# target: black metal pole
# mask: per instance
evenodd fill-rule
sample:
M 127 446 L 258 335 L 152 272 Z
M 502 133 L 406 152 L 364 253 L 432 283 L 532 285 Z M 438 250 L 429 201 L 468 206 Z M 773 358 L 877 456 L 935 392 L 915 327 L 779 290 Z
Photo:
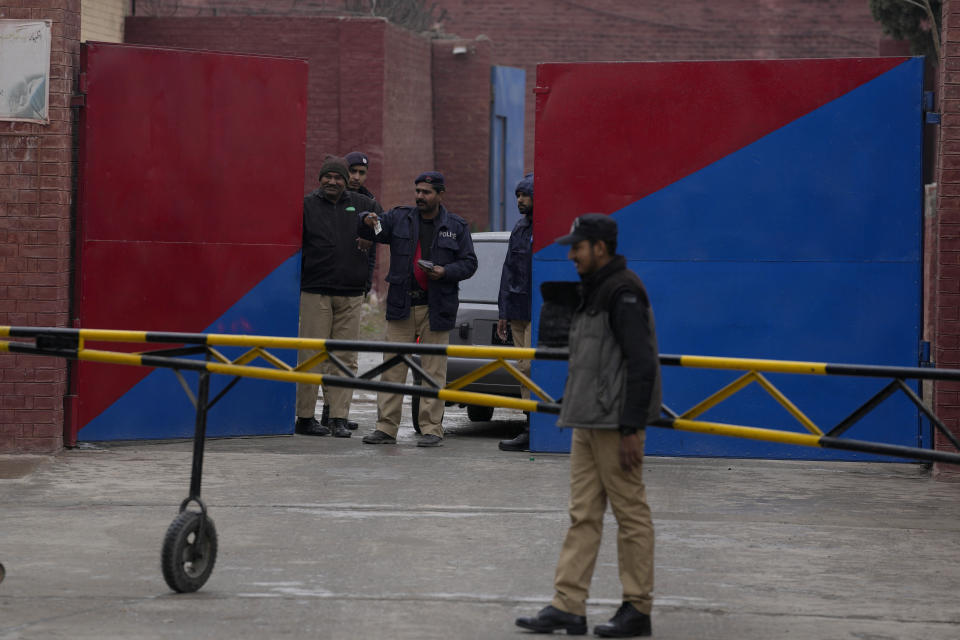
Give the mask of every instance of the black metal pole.
M 205 371 L 200 371 L 199 376 L 196 413 L 193 456 L 190 489 L 190 499 L 199 499 L 201 491 L 202 470 L 205 442 L 206 422 L 208 405 L 210 374 Z

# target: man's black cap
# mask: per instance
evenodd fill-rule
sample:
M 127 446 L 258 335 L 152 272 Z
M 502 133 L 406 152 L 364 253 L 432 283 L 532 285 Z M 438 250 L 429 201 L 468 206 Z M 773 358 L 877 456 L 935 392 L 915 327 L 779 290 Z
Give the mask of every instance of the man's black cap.
M 439 191 L 443 191 L 445 187 L 445 182 L 444 177 L 440 172 L 434 171 L 428 171 L 423 173 L 422 173 L 415 179 L 414 184 L 425 183 L 429 184 L 434 187 L 435 190 Z
M 571 245 L 584 240 L 617 240 L 618 227 L 616 221 L 608 215 L 597 213 L 588 213 L 577 217 L 574 221 L 569 234 L 556 239 L 555 242 L 561 245 Z
M 345 155 L 345 159 L 349 167 L 356 165 L 360 165 L 369 166 L 368 157 L 364 153 L 357 151 L 353 151 Z

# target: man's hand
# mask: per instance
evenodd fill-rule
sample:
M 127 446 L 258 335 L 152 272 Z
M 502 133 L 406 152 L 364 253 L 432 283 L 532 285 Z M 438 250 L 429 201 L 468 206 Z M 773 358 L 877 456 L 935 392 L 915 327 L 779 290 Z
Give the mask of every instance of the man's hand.
M 619 454 L 621 468 L 624 472 L 628 472 L 641 465 L 643 454 L 643 444 L 641 439 L 636 433 L 629 435 L 621 435 Z
M 498 320 L 497 329 L 497 334 L 501 341 L 506 341 L 507 337 L 507 320 L 503 318 Z
M 428 278 L 434 280 L 438 280 L 442 278 L 445 274 L 445 270 L 443 266 L 438 265 L 434 265 L 433 269 L 426 271 Z
M 379 221 L 378 215 L 374 212 L 368 212 L 363 218 L 363 223 L 372 229 L 374 229 Z
M 372 241 L 357 237 L 357 246 L 359 250 L 364 251 L 368 251 L 374 243 Z

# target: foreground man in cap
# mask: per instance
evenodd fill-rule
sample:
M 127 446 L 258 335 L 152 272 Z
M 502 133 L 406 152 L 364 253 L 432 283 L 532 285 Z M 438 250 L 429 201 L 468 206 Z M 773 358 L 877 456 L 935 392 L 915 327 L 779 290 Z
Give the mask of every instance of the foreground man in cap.
M 472 277 L 478 265 L 467 221 L 446 210 L 441 201 L 445 188 L 444 177 L 439 172 L 425 172 L 415 179 L 416 206 L 399 206 L 378 217 L 377 213 L 361 214 L 362 236 L 391 246 L 386 315 L 387 325 L 386 338 L 387 342 L 414 342 L 418 339 L 423 344 L 447 344 L 457 316 L 459 281 Z M 375 430 L 362 438 L 365 444 L 395 444 L 402 408 L 402 396 L 390 393 L 378 393 L 378 419 Z M 444 434 L 442 424 L 444 403 L 441 399 L 422 397 L 420 404 L 419 422 L 421 433 L 417 446 L 434 447 L 442 444 Z M 440 385 L 446 382 L 447 356 L 422 356 L 422 365 L 426 373 Z M 406 378 L 407 366 L 397 365 L 382 374 L 380 381 L 402 383 Z M 394 355 L 384 354 L 384 362 Z
M 533 189 L 534 183 L 533 174 L 529 174 L 518 182 L 515 191 L 518 210 L 522 214 L 511 233 L 501 275 L 498 301 L 499 315 L 497 333 L 501 340 L 506 340 L 508 322 L 513 338 L 513 346 L 530 348 L 531 344 L 531 302 Z M 529 413 L 524 431 L 512 439 L 500 441 L 498 447 L 504 451 L 524 451 L 529 449 Z M 519 360 L 516 364 L 518 370 L 529 376 L 530 360 Z M 530 399 L 529 389 L 523 387 L 520 392 L 523 399 Z
M 594 628 L 594 634 L 603 637 L 650 636 L 653 581 L 654 532 L 642 477 L 645 426 L 660 416 L 661 381 L 653 313 L 642 281 L 626 267 L 625 257 L 615 254 L 618 228 L 613 218 L 600 214 L 586 214 L 576 219 L 570 234 L 557 239 L 558 244 L 571 245 L 568 254 L 581 277 L 581 300 L 572 317 L 569 338 L 569 371 L 557 426 L 574 428 L 570 461 L 571 491 L 569 512 L 571 523 L 556 567 L 553 602 L 534 616 L 517 618 L 516 625 L 539 633 L 563 629 L 570 635 L 587 633 L 585 605 L 601 539 L 603 518 L 608 498 L 617 520 L 619 573 L 623 589 L 622 604 L 611 620 Z
M 357 213 L 364 211 L 380 211 L 379 205 L 368 197 L 345 190 L 349 176 L 346 161 L 329 155 L 320 169 L 320 187 L 304 198 L 302 248 L 300 317 L 299 337 L 348 340 L 358 340 L 361 303 L 368 271 L 368 250 L 360 245 L 357 233 Z M 351 437 L 348 418 L 352 395 L 351 388 L 324 387 L 325 410 L 329 405 L 329 418 L 326 425 L 316 421 L 317 385 L 297 384 L 297 391 L 295 432 L 303 435 Z M 355 373 L 357 367 L 357 353 L 337 352 L 337 356 Z M 343 375 L 338 369 L 327 362 L 310 370 L 335 375 Z M 314 356 L 316 351 L 302 350 L 299 355 L 301 364 Z

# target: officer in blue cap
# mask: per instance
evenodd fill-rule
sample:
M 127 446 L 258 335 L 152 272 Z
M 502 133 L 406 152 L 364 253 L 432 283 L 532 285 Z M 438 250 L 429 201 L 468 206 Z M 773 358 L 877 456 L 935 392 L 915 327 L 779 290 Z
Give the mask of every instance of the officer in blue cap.
M 415 180 L 415 206 L 398 206 L 381 215 L 371 212 L 361 213 L 361 236 L 390 246 L 389 286 L 386 300 L 387 342 L 419 342 L 423 344 L 447 344 L 457 316 L 459 282 L 472 276 L 478 265 L 468 222 L 449 211 L 442 204 L 445 187 L 444 175 L 435 171 L 421 173 Z M 395 444 L 401 416 L 402 395 L 383 392 L 378 394 L 378 418 L 375 430 L 363 437 L 365 444 Z M 443 399 L 422 397 L 420 404 L 419 422 L 421 433 L 417 446 L 434 447 L 443 444 Z M 421 358 L 424 370 L 433 380 L 446 381 L 447 356 L 425 356 Z M 402 383 L 406 379 L 407 367 L 397 364 L 381 375 L 381 381 Z M 385 362 L 393 354 L 384 354 Z

